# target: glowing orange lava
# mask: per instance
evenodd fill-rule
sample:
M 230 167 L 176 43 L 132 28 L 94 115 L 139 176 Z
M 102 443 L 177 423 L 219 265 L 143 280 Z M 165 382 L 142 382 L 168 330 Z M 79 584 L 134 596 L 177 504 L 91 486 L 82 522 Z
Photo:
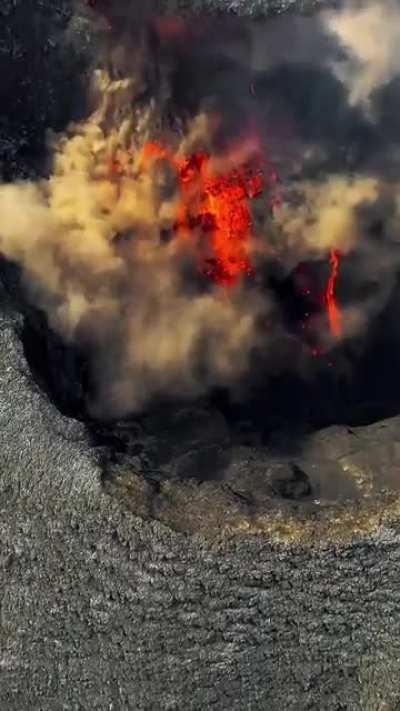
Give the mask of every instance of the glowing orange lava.
M 341 316 L 339 308 L 336 302 L 335 293 L 335 289 L 339 271 L 339 256 L 336 250 L 332 249 L 330 253 L 330 261 L 331 271 L 326 290 L 325 296 L 329 325 L 330 330 L 333 336 L 338 337 L 341 335 Z
M 223 174 L 216 173 L 208 153 L 198 151 L 187 158 L 178 157 L 160 143 L 152 142 L 145 145 L 142 157 L 165 160 L 176 170 L 180 199 L 174 229 L 176 233 L 185 238 L 189 237 L 195 233 L 201 236 L 203 257 L 202 272 L 218 284 L 229 286 L 235 284 L 242 274 L 252 275 L 253 271 L 249 255 L 252 221 L 248 201 L 261 193 L 264 185 L 263 175 L 260 169 L 252 170 L 246 167 L 234 168 Z

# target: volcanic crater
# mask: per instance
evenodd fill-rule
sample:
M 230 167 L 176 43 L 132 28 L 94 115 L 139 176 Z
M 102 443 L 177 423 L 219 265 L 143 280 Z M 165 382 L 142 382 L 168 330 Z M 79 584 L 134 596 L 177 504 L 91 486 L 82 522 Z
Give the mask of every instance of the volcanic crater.
M 207 384 L 200 393 L 176 387 L 156 389 L 141 407 L 125 408 L 123 415 L 94 411 L 90 404 L 99 397 L 96 340 L 70 337 L 55 327 L 51 308 L 37 303 L 29 271 L 5 251 L 0 278 L 25 319 L 20 335 L 32 376 L 61 414 L 85 422 L 105 490 L 143 517 L 154 517 L 183 530 L 264 530 L 291 537 L 331 531 L 340 537 L 353 527 L 366 530 L 397 511 L 400 452 L 400 402 L 398 316 L 399 291 L 396 232 L 395 168 L 390 150 L 396 141 L 386 128 L 385 105 L 398 90 L 395 79 L 373 95 L 375 110 L 373 121 L 364 107 L 355 105 L 330 66 L 333 40 L 314 18 L 302 20 L 306 32 L 312 33 L 318 25 L 320 50 L 326 54 L 326 67 L 317 66 L 311 46 L 307 57 L 301 41 L 292 58 L 274 41 L 265 57 L 259 48 L 286 22 L 285 32 L 299 20 L 278 17 L 274 22 L 222 21 L 213 26 L 140 17 L 141 54 L 132 64 L 129 51 L 121 56 L 107 54 L 113 81 L 121 81 L 130 65 L 139 75 L 133 98 L 142 106 L 161 102 L 161 129 L 145 143 L 144 154 L 164 163 L 160 179 L 165 195 L 165 170 L 180 182 L 179 200 L 172 218 L 157 227 L 161 250 L 196 233 L 196 264 L 182 265 L 183 298 L 219 290 L 228 301 L 238 281 L 265 298 L 274 308 L 255 319 L 268 349 L 255 342 L 248 354 L 248 365 L 229 383 L 208 376 L 209 360 L 199 360 L 197 376 Z M 165 126 L 179 137 L 187 124 L 200 110 L 220 118 L 214 141 L 220 156 L 235 136 L 240 143 L 260 130 L 269 153 L 261 168 L 251 155 L 249 174 L 241 164 L 210 168 L 207 150 L 176 155 L 164 146 Z M 291 220 L 308 199 L 315 200 L 318 211 L 302 218 L 299 230 L 319 230 L 325 245 L 314 250 L 300 242 L 278 242 Z M 351 203 L 345 220 L 336 225 L 342 199 L 340 190 L 328 204 L 328 221 L 318 221 L 332 177 L 339 174 L 349 181 L 343 195 L 349 195 L 357 179 L 364 181 L 360 198 Z M 139 24 L 122 31 L 120 15 L 106 13 L 108 25 L 93 33 L 101 45 L 129 48 Z M 121 153 L 113 152 L 107 179 L 120 190 L 128 169 Z M 126 232 L 114 232 L 117 255 L 125 255 L 136 236 L 131 224 Z M 358 240 L 334 242 L 335 229 L 353 231 Z M 112 352 L 106 368 L 112 372 L 114 348 L 108 335 L 103 350 Z M 257 233 L 256 250 L 246 250 L 252 233 Z M 316 106 L 322 96 L 328 108 L 322 116 Z M 365 187 L 365 180 L 378 181 L 383 189 Z M 316 184 L 323 198 L 311 192 Z

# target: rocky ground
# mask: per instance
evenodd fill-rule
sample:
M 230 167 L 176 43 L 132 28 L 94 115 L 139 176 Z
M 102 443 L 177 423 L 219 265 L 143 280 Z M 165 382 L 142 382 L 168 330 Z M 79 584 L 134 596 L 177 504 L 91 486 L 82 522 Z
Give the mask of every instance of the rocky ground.
M 143 479 L 132 474 L 124 498 L 121 487 L 104 487 L 103 469 L 84 426 L 59 414 L 33 381 L 19 340 L 20 318 L 3 306 L 0 330 L 1 557 L 0 704 L 3 709 L 221 709 L 397 709 L 400 702 L 399 629 L 398 605 L 400 541 L 396 506 L 377 500 L 371 516 L 349 501 L 321 528 L 316 512 L 290 512 L 276 502 L 274 515 L 243 516 L 248 504 L 222 485 L 212 491 L 193 484 L 191 490 L 147 492 L 149 506 L 157 498 L 155 515 L 143 507 Z M 339 454 L 350 462 L 363 462 L 363 471 L 378 474 L 381 467 L 373 452 L 399 454 L 400 418 L 357 433 L 357 447 L 348 432 L 322 433 L 314 445 L 333 461 Z M 247 466 L 247 487 L 264 463 Z
M 34 379 L 25 354 L 26 331 L 13 290 L 1 288 L 0 329 L 0 708 L 9 711 L 75 709 L 123 710 L 282 709 L 361 709 L 400 709 L 400 628 L 399 605 L 400 513 L 397 482 L 400 460 L 400 416 L 362 428 L 334 427 L 314 434 L 297 446 L 287 441 L 268 449 L 248 430 L 233 439 L 222 413 L 195 405 L 125 426 L 103 431 L 62 415 Z M 6 80 L 1 85 L 3 105 L 10 106 L 0 121 L 0 148 L 4 178 L 29 175 L 41 159 L 45 126 L 59 127 L 74 110 L 74 102 L 61 102 L 56 85 L 69 86 L 68 97 L 80 95 L 75 80 L 79 51 L 65 62 L 65 46 L 59 38 L 70 17 L 69 3 L 3 2 L 0 51 Z M 263 8 L 279 10 L 279 3 L 263 3 Z

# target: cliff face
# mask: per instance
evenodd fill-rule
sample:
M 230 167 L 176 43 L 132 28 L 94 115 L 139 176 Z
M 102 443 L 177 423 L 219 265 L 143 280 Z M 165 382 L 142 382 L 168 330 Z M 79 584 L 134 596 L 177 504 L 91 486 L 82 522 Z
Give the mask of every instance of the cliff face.
M 0 291 L 0 611 L 0 708 L 9 710 L 102 709 L 261 709 L 397 709 L 400 703 L 399 623 L 398 604 L 400 543 L 396 486 L 399 461 L 400 417 L 362 429 L 334 428 L 315 435 L 304 460 L 282 459 L 273 466 L 253 443 L 240 449 L 229 482 L 161 482 L 143 477 L 134 453 L 121 463 L 110 462 L 85 425 L 61 415 L 33 378 L 24 351 L 24 329 L 15 290 Z M 26 177 L 42 167 L 45 128 L 62 128 L 80 104 L 80 81 L 92 40 L 84 19 L 72 25 L 67 46 L 63 34 L 71 18 L 70 2 L 1 1 L 0 56 L 2 67 L 0 137 L 1 168 L 4 178 Z M 181 3 L 172 0 L 165 9 L 216 10 L 260 13 L 307 10 L 316 3 L 209 0 Z M 212 443 L 201 411 L 181 418 L 185 431 L 203 428 L 206 450 L 215 457 L 226 448 L 224 421 L 210 413 Z M 201 465 L 201 442 L 183 441 L 180 430 L 162 436 L 175 445 L 180 468 Z M 338 503 L 332 480 L 339 482 L 345 500 Z M 318 504 L 320 493 L 334 504 Z

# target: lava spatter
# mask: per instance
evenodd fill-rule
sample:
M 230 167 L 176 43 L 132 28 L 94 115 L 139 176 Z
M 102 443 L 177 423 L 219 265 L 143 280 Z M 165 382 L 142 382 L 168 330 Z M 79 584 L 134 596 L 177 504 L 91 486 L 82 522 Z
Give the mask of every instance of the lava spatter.
M 339 255 L 336 249 L 332 249 L 330 253 L 330 267 L 331 269 L 325 295 L 325 299 L 329 325 L 331 334 L 335 337 L 339 337 L 342 331 L 341 322 L 341 314 L 336 299 L 335 292 L 336 284 L 339 272 Z
M 258 167 L 254 169 L 244 166 L 233 168 L 221 173 L 216 170 L 211 157 L 205 152 L 200 151 L 184 158 L 177 156 L 168 148 L 157 142 L 151 142 L 144 145 L 143 158 L 166 160 L 176 171 L 179 194 L 179 200 L 174 228 L 175 233 L 186 238 L 196 231 L 201 235 L 206 255 L 202 260 L 201 271 L 214 282 L 226 286 L 234 285 L 242 275 L 250 275 L 254 272 L 249 253 L 252 230 L 252 221 L 249 201 L 260 195 L 264 187 L 263 171 Z

